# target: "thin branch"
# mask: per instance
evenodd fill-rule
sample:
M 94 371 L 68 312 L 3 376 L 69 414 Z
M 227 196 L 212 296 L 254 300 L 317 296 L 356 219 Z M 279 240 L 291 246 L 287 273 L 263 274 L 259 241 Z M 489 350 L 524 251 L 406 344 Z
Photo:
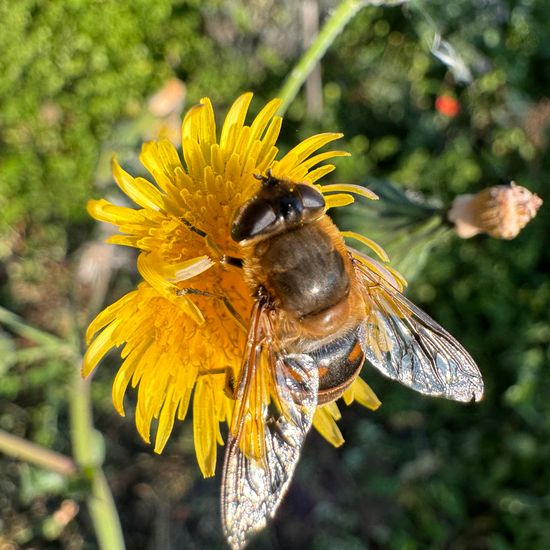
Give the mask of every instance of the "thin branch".
M 316 64 L 324 55 L 328 49 L 347 24 L 364 6 L 392 6 L 404 4 L 409 0 L 343 0 L 328 19 L 318 35 L 293 69 L 288 76 L 278 95 L 283 100 L 278 114 L 282 116 L 296 96 L 299 90 L 313 70 Z
M 70 391 L 69 405 L 73 454 L 76 462 L 87 474 L 91 482 L 91 493 L 86 499 L 98 541 L 101 550 L 125 550 L 125 545 L 117 509 L 110 489 L 98 459 L 98 444 L 101 440 L 101 435 L 94 430 L 93 422 L 89 380 L 82 380 L 79 367 L 74 369 Z
M 0 429 L 0 451 L 16 459 L 28 462 L 42 468 L 59 473 L 66 476 L 71 476 L 77 473 L 77 467 L 74 461 L 70 458 L 66 456 L 48 449 L 17 436 L 8 433 Z
M 5 325 L 21 336 L 37 344 L 52 348 L 58 348 L 60 351 L 67 352 L 70 348 L 67 342 L 62 339 L 57 337 L 54 335 L 36 328 L 28 324 L 19 316 L 0 305 L 0 323 Z

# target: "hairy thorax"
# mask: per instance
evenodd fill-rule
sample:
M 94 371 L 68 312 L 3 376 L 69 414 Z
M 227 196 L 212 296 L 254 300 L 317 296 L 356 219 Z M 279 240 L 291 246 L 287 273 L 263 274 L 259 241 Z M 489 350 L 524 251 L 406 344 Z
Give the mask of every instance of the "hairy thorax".
M 266 278 L 268 290 L 280 300 L 281 307 L 301 318 L 318 314 L 340 302 L 348 294 L 350 282 L 344 266 L 344 260 L 340 252 L 335 249 L 329 236 L 314 224 L 303 226 L 289 232 L 278 235 L 259 244 L 255 250 Z
M 332 234 L 336 229 L 328 217 L 317 222 L 305 225 L 262 241 L 256 245 L 253 256 L 254 262 L 250 269 L 253 280 L 265 288 L 285 318 L 285 323 L 292 331 L 292 324 L 299 323 L 301 331 L 317 336 L 328 336 L 340 327 L 350 313 L 349 294 L 351 289 L 349 258 L 340 236 L 335 240 Z

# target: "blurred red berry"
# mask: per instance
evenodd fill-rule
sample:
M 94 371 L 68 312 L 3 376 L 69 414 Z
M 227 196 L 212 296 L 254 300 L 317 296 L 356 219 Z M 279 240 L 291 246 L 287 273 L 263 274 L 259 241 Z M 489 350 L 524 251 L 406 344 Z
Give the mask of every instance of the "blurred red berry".
M 438 112 L 443 115 L 449 117 L 455 117 L 460 111 L 460 104 L 456 99 L 451 96 L 447 95 L 438 96 L 435 102 L 435 107 Z

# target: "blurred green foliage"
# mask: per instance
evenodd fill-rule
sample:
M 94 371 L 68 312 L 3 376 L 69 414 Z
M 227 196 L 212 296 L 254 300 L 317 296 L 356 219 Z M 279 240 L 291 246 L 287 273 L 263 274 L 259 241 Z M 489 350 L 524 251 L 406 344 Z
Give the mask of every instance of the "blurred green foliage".
M 54 219 L 63 222 L 83 220 L 85 214 L 83 205 L 92 192 L 93 177 L 102 143 L 109 139 L 117 120 L 140 115 L 144 97 L 160 87 L 162 82 L 175 73 L 184 80 L 193 100 L 207 93 L 217 99 L 228 101 L 260 79 L 267 66 L 282 69 L 280 57 L 274 49 L 262 48 L 257 38 L 263 28 L 254 28 L 243 5 L 235 12 L 217 2 L 204 5 L 199 1 L 141 0 L 130 2 L 76 0 L 43 2 L 32 0 L 0 3 L 0 16 L 3 31 L 0 37 L 0 144 L 0 205 L 3 215 L 0 219 L 0 228 L 32 215 L 33 221 L 42 222 Z M 271 15 L 284 12 L 284 7 L 271 10 Z M 246 54 L 257 55 L 252 64 Z M 211 25 L 214 36 L 204 30 Z M 277 17 L 284 24 L 286 18 Z
M 487 382 L 486 398 L 480 405 L 466 406 L 423 398 L 368 371 L 364 374 L 384 404 L 378 413 L 343 407 L 342 428 L 348 443 L 336 451 L 314 434 L 309 439 L 293 486 L 276 521 L 251 548 L 424 548 L 483 549 L 548 548 L 550 544 L 550 400 L 550 288 L 547 205 L 514 242 L 478 237 L 464 242 L 450 236 L 435 240 L 427 262 L 411 283 L 410 295 L 465 345 L 478 362 Z M 95 237 L 85 210 L 86 199 L 115 189 L 94 190 L 110 153 L 137 147 L 136 127 L 146 111 L 146 98 L 174 75 L 187 85 L 187 105 L 208 94 L 221 113 L 238 93 L 252 88 L 262 99 L 274 96 L 300 54 L 300 12 L 298 3 L 271 1 L 36 1 L 0 2 L 0 235 L 0 296 L 3 303 L 37 325 L 66 337 L 76 322 L 83 327 L 90 313 L 73 287 L 77 262 L 85 244 Z M 549 200 L 550 162 L 547 151 L 550 116 L 550 8 L 544 0 L 457 0 L 453 2 L 417 1 L 398 9 L 364 8 L 333 44 L 323 62 L 323 117 L 310 119 L 305 95 L 295 99 L 285 119 L 281 147 L 287 149 L 314 131 L 343 131 L 341 147 L 354 153 L 351 159 L 338 159 L 334 180 L 366 184 L 386 179 L 447 204 L 455 195 L 514 180 Z M 97 427 L 106 436 L 106 469 L 120 512 L 128 548 L 222 547 L 217 504 L 219 480 L 201 481 L 194 461 L 190 426 L 185 424 L 160 458 L 135 436 L 130 401 L 126 419 L 117 418 L 110 403 L 110 384 L 119 360 L 113 356 L 98 372 L 92 389 L 97 409 Z M 67 363 L 57 357 L 15 353 L 33 346 L 7 329 L 0 338 L 0 428 L 68 454 Z M 95 548 L 93 532 L 85 509 L 60 533 L 48 526 L 63 498 L 78 498 L 76 491 L 0 456 L 0 542 L 35 548 Z M 136 275 L 124 263 L 109 288 L 107 304 L 132 287 Z M 456 117 L 446 117 L 435 109 L 436 97 L 445 94 L 455 97 L 462 108 Z M 368 210 L 355 209 L 338 221 L 368 227 Z M 320 2 L 323 18 L 335 3 Z

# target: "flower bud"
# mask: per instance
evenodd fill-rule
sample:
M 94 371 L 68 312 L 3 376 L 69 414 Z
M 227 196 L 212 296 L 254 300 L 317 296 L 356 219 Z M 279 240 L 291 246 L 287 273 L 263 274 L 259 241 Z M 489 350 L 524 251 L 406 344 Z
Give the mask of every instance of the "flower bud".
M 534 218 L 543 201 L 540 197 L 512 181 L 509 185 L 501 185 L 487 188 L 474 195 L 470 194 L 460 195 L 456 197 L 448 214 L 448 219 L 455 224 L 455 231 L 462 238 L 469 238 L 480 233 L 486 233 L 493 237 L 503 239 L 514 239 L 530 220 Z

